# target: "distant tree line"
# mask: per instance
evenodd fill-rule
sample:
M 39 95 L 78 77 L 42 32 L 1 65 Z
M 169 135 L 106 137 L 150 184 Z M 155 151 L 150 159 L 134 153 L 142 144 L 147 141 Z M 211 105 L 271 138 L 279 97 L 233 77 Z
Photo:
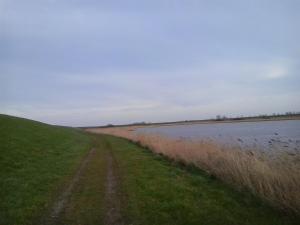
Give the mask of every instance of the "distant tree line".
M 224 115 L 217 115 L 215 120 L 217 121 L 232 120 L 237 120 L 254 119 L 256 118 L 261 119 L 269 119 L 279 117 L 287 117 L 296 116 L 300 116 L 300 112 L 288 112 L 284 113 L 280 113 L 266 114 L 262 114 L 255 116 L 243 116 L 243 115 L 235 117 L 228 117 Z
M 133 123 L 120 125 L 108 124 L 104 126 L 97 126 L 100 127 L 109 127 L 136 126 L 155 125 L 157 125 L 172 124 L 198 122 L 215 121 L 219 121 L 234 120 L 234 121 L 238 120 L 257 119 L 263 119 L 282 118 L 286 118 L 300 116 L 300 112 L 288 112 L 284 113 L 278 113 L 266 114 L 262 114 L 255 116 L 244 116 L 242 115 L 233 117 L 229 117 L 225 115 L 218 115 L 214 118 L 213 119 L 199 120 L 186 120 L 182 121 L 164 122 L 155 123 L 149 122 L 143 122 L 145 121 L 139 122 L 135 122 Z

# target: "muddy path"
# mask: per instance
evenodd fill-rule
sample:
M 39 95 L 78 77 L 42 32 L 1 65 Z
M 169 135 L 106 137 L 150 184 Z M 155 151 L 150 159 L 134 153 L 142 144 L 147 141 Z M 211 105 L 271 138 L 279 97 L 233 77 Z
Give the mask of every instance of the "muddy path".
M 124 223 L 121 212 L 121 208 L 120 187 L 120 178 L 119 176 L 117 163 L 115 159 L 111 150 L 108 150 L 107 155 L 107 172 L 106 177 L 105 198 L 105 209 L 104 224 L 107 225 L 123 225 Z

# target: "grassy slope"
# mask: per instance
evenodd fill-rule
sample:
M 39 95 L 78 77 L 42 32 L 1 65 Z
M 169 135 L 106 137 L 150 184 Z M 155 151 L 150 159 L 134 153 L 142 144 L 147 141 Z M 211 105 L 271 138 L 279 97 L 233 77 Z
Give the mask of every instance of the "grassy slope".
M 0 224 L 26 224 L 35 219 L 50 204 L 52 196 L 62 184 L 63 180 L 72 173 L 79 163 L 82 157 L 90 147 L 90 137 L 80 131 L 70 128 L 52 126 L 33 121 L 2 115 L 0 115 L 0 213 Z
M 173 164 L 161 157 L 153 155 L 152 153 L 133 144 L 123 139 L 107 136 L 104 140 L 110 143 L 112 151 L 117 159 L 123 179 L 123 189 L 127 196 L 124 209 L 129 224 L 141 224 L 145 225 L 162 224 L 184 224 L 227 225 L 241 224 L 245 225 L 282 224 L 297 224 L 296 219 L 281 215 L 250 195 L 245 193 L 238 193 L 234 191 L 220 182 L 210 177 L 198 170 L 187 170 Z

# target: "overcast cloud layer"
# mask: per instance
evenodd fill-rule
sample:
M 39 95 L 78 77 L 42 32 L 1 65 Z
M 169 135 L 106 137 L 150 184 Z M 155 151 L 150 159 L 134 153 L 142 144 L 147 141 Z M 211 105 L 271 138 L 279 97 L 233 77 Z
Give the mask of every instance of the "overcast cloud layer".
M 71 0 L 0 0 L 0 112 L 34 119 L 50 123 L 75 126 L 144 121 L 149 122 L 211 118 L 219 114 L 233 116 L 292 111 L 300 111 L 300 0 L 259 0 L 247 1 L 235 0 L 223 1 L 179 0 L 167 1 L 159 0 L 145 1 L 131 0 L 127 1 Z

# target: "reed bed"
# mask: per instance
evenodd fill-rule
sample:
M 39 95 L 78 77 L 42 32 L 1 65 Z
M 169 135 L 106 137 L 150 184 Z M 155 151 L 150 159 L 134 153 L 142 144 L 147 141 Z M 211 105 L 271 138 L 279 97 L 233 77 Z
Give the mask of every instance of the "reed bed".
M 245 189 L 262 198 L 270 203 L 274 206 L 289 212 L 293 212 L 300 215 L 300 155 L 290 155 L 284 152 L 278 153 L 271 156 L 258 149 L 241 149 L 235 146 L 226 146 L 218 144 L 210 140 L 194 141 L 182 139 L 173 139 L 157 135 L 143 134 L 139 134 L 133 132 L 134 128 L 106 128 L 104 129 L 88 129 L 89 132 L 103 133 L 126 138 L 148 148 L 155 153 L 162 154 L 173 160 L 189 165 L 193 165 L 222 180 L 230 184 L 239 189 Z

